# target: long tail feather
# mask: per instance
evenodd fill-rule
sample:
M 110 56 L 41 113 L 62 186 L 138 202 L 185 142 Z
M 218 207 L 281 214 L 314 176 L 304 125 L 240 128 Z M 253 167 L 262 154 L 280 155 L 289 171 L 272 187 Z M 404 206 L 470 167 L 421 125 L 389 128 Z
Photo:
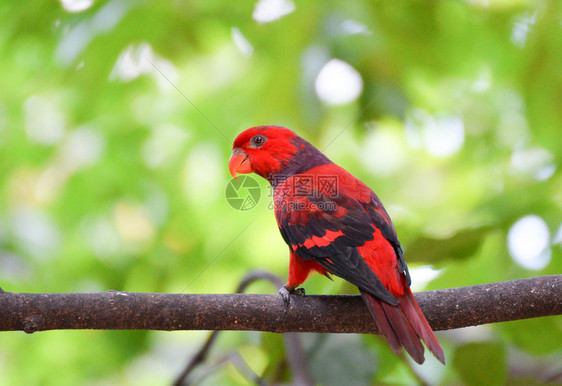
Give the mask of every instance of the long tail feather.
M 406 295 L 403 299 L 408 301 L 406 302 L 401 301 L 400 307 L 404 312 L 409 320 L 414 322 L 413 324 L 414 328 L 418 334 L 423 340 L 425 344 L 438 360 L 445 364 L 445 359 L 443 350 L 438 341 L 434 333 L 412 293 L 410 288 L 406 287 Z
M 380 331 L 385 337 L 394 353 L 400 353 L 402 346 L 416 362 L 420 364 L 424 363 L 424 349 L 420 339 L 424 341 L 429 350 L 443 363 L 445 363 L 443 351 L 410 290 L 407 287 L 405 295 L 399 298 L 399 306 L 394 306 L 390 305 L 363 291 L 361 291 L 362 296 L 366 304 Z
M 385 336 L 391 348 L 395 354 L 399 354 L 401 350 L 402 346 L 397 335 L 391 325 L 385 314 L 381 301 L 367 293 L 362 291 L 360 291 L 364 301 L 372 316 L 381 334 Z
M 415 361 L 420 364 L 424 362 L 424 348 L 416 332 L 408 320 L 404 316 L 404 315 L 399 308 L 382 302 L 382 306 L 385 312 L 386 316 L 398 337 L 401 344 Z

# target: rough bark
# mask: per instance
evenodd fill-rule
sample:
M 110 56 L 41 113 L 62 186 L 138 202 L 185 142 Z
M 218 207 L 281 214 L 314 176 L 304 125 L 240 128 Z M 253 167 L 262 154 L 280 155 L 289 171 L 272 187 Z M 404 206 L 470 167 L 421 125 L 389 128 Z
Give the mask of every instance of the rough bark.
M 62 329 L 130 329 L 163 330 L 248 330 L 277 332 L 376 333 L 376 327 L 362 301 L 360 296 L 292 296 L 290 305 L 286 307 L 280 295 L 228 294 L 171 294 L 137 293 L 111 291 L 102 293 L 47 293 L 41 294 L 0 292 L 0 331 L 22 330 L 28 333 L 45 330 Z M 435 330 L 444 330 L 490 323 L 562 314 L 562 275 L 552 275 L 503 282 L 422 292 L 415 295 L 429 322 Z

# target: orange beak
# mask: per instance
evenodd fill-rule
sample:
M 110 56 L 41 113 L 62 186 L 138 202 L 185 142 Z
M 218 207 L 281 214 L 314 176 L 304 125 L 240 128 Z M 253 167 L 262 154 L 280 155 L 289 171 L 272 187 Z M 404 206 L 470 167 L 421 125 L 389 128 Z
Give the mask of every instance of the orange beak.
M 232 153 L 229 162 L 229 170 L 231 174 L 234 178 L 238 180 L 237 173 L 245 174 L 253 172 L 250 162 L 249 157 L 246 153 L 239 149 L 235 148 Z

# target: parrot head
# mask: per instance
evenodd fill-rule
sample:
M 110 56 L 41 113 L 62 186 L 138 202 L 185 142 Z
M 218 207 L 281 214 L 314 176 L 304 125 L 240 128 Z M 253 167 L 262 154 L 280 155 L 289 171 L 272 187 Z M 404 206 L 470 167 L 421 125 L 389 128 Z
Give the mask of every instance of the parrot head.
M 243 131 L 234 141 L 232 154 L 229 161 L 229 170 L 232 176 L 237 179 L 237 174 L 255 173 L 267 179 L 271 174 L 280 172 L 289 162 L 298 150 L 292 139 L 299 138 L 293 131 L 279 126 L 258 126 Z
M 232 176 L 237 179 L 237 174 L 255 173 L 266 179 L 274 186 L 289 176 L 306 171 L 316 166 L 332 163 L 325 155 L 308 142 L 289 129 L 279 126 L 258 126 L 243 131 L 234 141 L 232 154 L 229 161 L 229 169 Z

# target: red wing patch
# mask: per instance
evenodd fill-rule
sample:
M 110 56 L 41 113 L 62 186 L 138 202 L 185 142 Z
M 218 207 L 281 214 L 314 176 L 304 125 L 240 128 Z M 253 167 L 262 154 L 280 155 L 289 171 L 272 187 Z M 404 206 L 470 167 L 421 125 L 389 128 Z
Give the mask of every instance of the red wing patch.
M 395 296 L 402 296 L 404 293 L 404 286 L 402 282 L 402 276 L 398 268 L 398 261 L 395 250 L 390 243 L 382 234 L 378 228 L 375 228 L 374 239 L 366 242 L 365 245 L 358 248 L 360 254 L 387 289 Z
M 305 241 L 302 245 L 306 248 L 310 249 L 315 246 L 324 247 L 330 245 L 337 237 L 345 235 L 341 230 L 335 231 L 327 230 L 325 235 L 321 237 L 313 236 Z

